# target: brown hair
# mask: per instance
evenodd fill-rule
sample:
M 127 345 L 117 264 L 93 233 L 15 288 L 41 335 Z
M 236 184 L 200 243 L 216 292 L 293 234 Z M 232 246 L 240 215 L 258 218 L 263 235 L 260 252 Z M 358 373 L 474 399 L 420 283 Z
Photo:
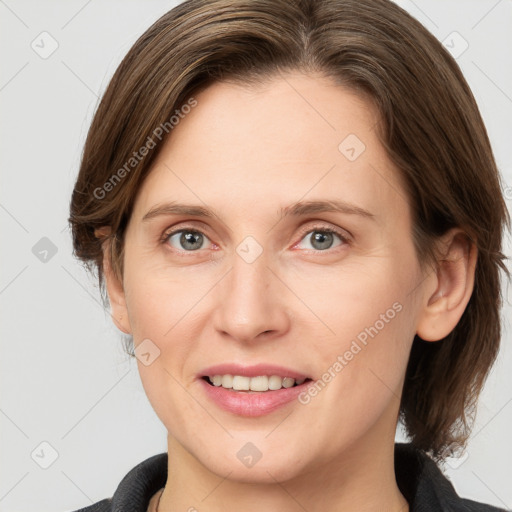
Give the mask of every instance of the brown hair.
M 444 340 L 430 344 L 415 336 L 407 371 L 400 407 L 401 418 L 414 445 L 440 460 L 467 442 L 479 393 L 499 350 L 501 305 L 500 268 L 510 277 L 502 251 L 502 233 L 506 225 L 510 230 L 510 219 L 501 191 L 500 179 L 485 128 L 472 93 L 454 59 L 422 25 L 394 3 L 387 0 L 186 0 L 160 18 L 137 40 L 116 71 L 98 107 L 88 134 L 78 177 L 72 196 L 70 214 L 75 255 L 96 272 L 105 302 L 102 261 L 102 239 L 96 236 L 95 229 L 106 225 L 112 228 L 108 240 L 114 272 L 123 277 L 123 237 L 137 193 L 166 138 L 172 134 L 171 116 L 179 114 L 195 93 L 215 81 L 229 80 L 245 84 L 262 83 L 282 71 L 318 72 L 372 100 L 381 113 L 380 138 L 405 183 L 413 218 L 413 239 L 421 266 L 435 262 L 435 241 L 451 227 L 461 227 L 478 248 L 474 289 L 468 305 L 455 329 Z

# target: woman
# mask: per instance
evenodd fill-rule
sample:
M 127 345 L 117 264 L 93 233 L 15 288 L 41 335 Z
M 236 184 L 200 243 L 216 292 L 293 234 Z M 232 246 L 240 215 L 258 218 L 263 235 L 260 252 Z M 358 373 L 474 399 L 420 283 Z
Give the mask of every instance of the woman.
M 466 445 L 476 400 L 497 353 L 500 339 L 500 268 L 508 274 L 501 249 L 503 228 L 510 224 L 487 134 L 471 92 L 455 62 L 432 35 L 402 9 L 387 0 L 191 1 L 182 3 L 162 17 L 139 38 L 117 70 L 92 121 L 72 199 L 70 219 L 76 255 L 98 273 L 100 284 L 105 286 L 115 326 L 130 336 L 147 398 L 168 431 L 168 452 L 145 460 L 125 477 L 111 499 L 102 500 L 83 511 L 356 510 L 360 511 L 499 510 L 459 496 L 435 464 Z M 397 419 L 401 419 L 412 442 L 394 444 Z

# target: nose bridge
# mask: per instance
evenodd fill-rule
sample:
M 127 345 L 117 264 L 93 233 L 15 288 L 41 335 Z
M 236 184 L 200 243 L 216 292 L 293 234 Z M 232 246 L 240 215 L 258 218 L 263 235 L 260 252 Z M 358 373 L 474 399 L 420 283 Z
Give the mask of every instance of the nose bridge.
M 236 251 L 233 255 L 231 270 L 222 284 L 218 297 L 216 321 L 216 328 L 236 339 L 244 341 L 249 341 L 255 338 L 261 333 L 269 331 L 276 334 L 287 328 L 288 321 L 284 305 L 280 298 L 282 295 L 277 288 L 280 284 L 269 267 L 270 261 L 262 248 L 258 249 L 252 240 L 245 240 L 238 246 Z

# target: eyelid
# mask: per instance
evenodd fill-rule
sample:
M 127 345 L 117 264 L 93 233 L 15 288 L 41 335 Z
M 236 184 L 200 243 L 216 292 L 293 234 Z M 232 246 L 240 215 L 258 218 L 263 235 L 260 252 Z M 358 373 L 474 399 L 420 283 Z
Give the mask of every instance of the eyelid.
M 342 248 L 352 244 L 351 234 L 345 230 L 337 227 L 333 227 L 330 225 L 320 224 L 318 225 L 314 225 L 303 229 L 300 234 L 298 241 L 292 245 L 292 249 L 300 250 L 307 253 L 324 254 L 326 255 L 331 254 Z M 309 234 L 315 232 L 315 231 L 332 233 L 337 236 L 342 241 L 339 245 L 325 250 L 305 249 L 295 249 L 304 239 Z
M 309 224 L 305 227 L 301 227 L 299 238 L 292 246 L 293 248 L 302 241 L 306 235 L 316 231 L 330 232 L 338 236 L 344 244 L 350 244 L 353 236 L 348 231 L 338 227 L 334 227 L 324 221 L 317 221 L 318 223 L 313 225 Z M 204 231 L 208 231 L 196 227 L 192 225 L 183 225 L 178 224 L 178 227 L 167 228 L 160 237 L 160 242 L 163 244 L 167 243 L 170 237 L 177 233 L 184 231 L 196 232 L 201 234 L 207 238 L 214 245 L 210 238 Z M 173 250 L 193 254 L 200 251 L 187 251 L 176 249 Z M 318 250 L 312 250 L 315 252 L 321 253 L 323 252 L 328 253 L 330 249 L 324 251 Z
M 166 229 L 158 240 L 163 244 L 167 243 L 170 237 L 178 233 L 185 231 L 198 233 L 202 235 L 208 239 L 212 243 L 209 236 L 204 232 L 208 230 L 198 228 L 192 225 L 185 225 L 183 226 L 179 225 L 178 227 L 174 227 Z M 188 252 L 193 253 L 198 251 L 182 251 L 180 252 Z
M 346 230 L 338 227 L 334 227 L 333 225 L 324 223 L 319 223 L 321 224 L 309 225 L 301 229 L 300 236 L 300 241 L 308 234 L 315 231 L 324 231 L 331 232 L 337 235 L 345 242 L 350 242 L 352 238 L 352 234 Z M 316 222 L 321 222 L 320 220 Z

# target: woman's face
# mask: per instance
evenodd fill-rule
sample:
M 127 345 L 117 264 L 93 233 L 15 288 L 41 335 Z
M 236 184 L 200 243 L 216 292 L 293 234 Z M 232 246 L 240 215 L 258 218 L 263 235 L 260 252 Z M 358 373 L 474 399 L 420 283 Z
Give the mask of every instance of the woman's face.
M 196 96 L 197 103 L 174 128 L 137 198 L 126 234 L 123 284 L 127 315 L 121 328 L 132 333 L 138 351 L 140 376 L 150 402 L 169 433 L 169 446 L 181 454 L 188 452 L 211 472 L 240 481 L 272 482 L 351 460 L 356 447 L 378 447 L 384 439 L 393 443 L 404 373 L 425 291 L 411 236 L 411 216 L 403 187 L 376 134 L 377 113 L 368 102 L 323 78 L 289 73 L 257 88 L 218 82 Z M 236 386 L 286 386 L 282 389 L 250 392 L 229 390 L 230 377 L 216 377 L 214 386 L 202 377 L 237 374 Z M 308 378 L 301 386 L 287 388 L 295 382 L 276 377 Z

